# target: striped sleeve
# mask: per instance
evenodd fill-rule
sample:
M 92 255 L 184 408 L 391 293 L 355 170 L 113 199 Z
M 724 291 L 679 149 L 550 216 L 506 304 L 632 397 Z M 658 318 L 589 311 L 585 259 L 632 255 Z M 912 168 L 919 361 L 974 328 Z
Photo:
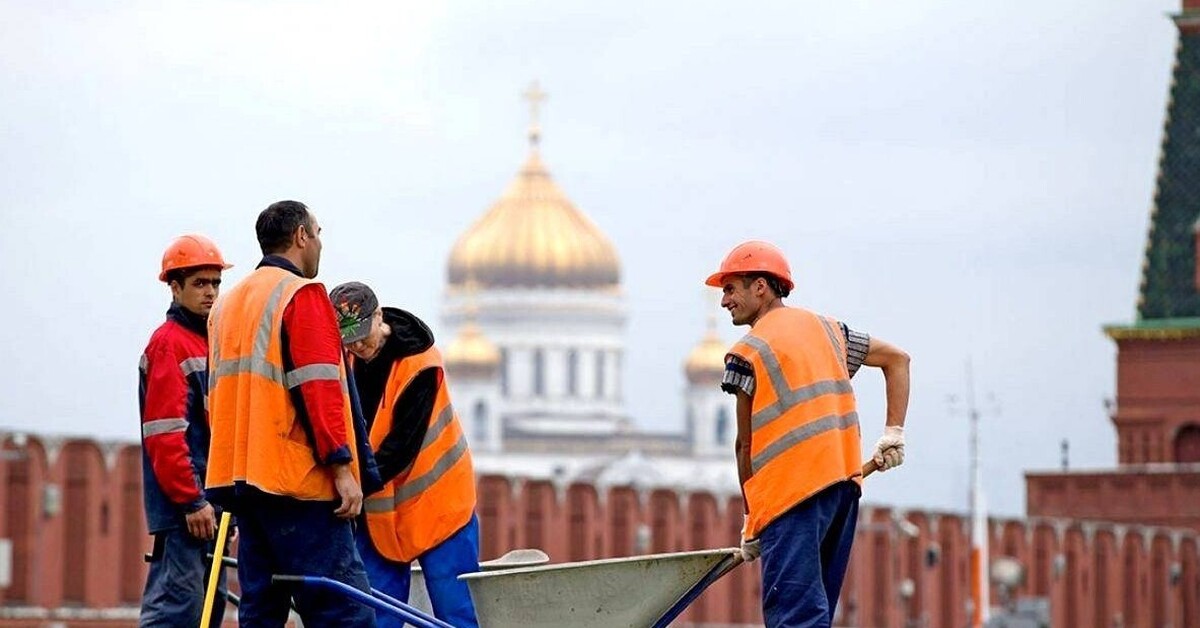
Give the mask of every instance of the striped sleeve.
M 735 394 L 740 390 L 752 397 L 755 389 L 755 383 L 753 367 L 750 363 L 736 356 L 731 355 L 726 358 L 726 366 L 721 385 L 722 390 L 730 394 Z
M 840 323 L 841 327 L 847 342 L 847 350 L 846 363 L 848 374 L 852 378 L 856 373 L 865 361 L 869 349 L 870 339 L 868 334 L 852 329 L 843 323 Z

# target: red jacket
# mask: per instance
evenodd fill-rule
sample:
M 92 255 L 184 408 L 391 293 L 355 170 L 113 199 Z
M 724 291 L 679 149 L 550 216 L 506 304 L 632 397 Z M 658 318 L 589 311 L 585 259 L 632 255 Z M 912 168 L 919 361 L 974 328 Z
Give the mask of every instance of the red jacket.
M 207 369 L 207 343 L 204 319 L 173 304 L 167 314 L 167 319 L 153 334 L 141 357 L 139 367 L 139 391 L 143 460 L 143 494 L 149 532 L 156 532 L 181 525 L 183 516 L 204 506 L 203 480 L 205 475 L 208 451 L 209 433 L 205 404 L 208 384 Z

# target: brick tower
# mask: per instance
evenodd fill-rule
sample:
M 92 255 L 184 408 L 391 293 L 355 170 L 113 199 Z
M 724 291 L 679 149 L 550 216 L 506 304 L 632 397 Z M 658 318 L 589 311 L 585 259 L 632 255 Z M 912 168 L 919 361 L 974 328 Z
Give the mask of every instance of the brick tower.
M 1030 516 L 1053 516 L 1194 528 L 1200 530 L 1200 221 L 1200 0 L 1184 0 L 1182 12 L 1173 18 L 1180 32 L 1163 137 L 1150 229 L 1143 264 L 1136 322 L 1105 326 L 1104 331 L 1118 346 L 1116 402 L 1109 410 L 1118 436 L 1119 467 L 1113 470 L 1027 474 L 1027 508 Z

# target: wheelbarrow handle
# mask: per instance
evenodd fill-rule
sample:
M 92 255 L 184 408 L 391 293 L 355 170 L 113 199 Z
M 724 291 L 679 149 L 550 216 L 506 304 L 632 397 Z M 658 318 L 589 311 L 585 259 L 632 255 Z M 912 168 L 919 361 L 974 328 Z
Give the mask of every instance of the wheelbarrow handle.
M 378 611 L 383 611 L 400 618 L 418 628 L 454 628 L 454 627 L 393 598 L 381 599 L 340 581 L 328 577 L 316 576 L 272 575 L 272 582 L 281 582 L 296 583 L 321 589 L 338 592 Z
M 714 567 L 698 582 L 690 589 L 664 614 L 653 624 L 653 628 L 666 628 L 712 584 L 730 572 L 744 561 L 739 551 L 733 550 Z
M 872 457 L 865 463 L 862 468 L 862 476 L 864 480 L 873 473 L 879 470 L 879 466 Z

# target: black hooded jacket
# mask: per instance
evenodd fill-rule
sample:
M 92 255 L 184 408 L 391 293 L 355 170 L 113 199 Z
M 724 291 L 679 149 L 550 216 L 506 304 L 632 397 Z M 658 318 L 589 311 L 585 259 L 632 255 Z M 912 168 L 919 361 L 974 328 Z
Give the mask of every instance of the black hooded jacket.
M 430 368 L 419 372 L 402 392 L 393 407 L 392 428 L 374 455 L 382 481 L 389 482 L 411 465 L 420 450 L 433 409 L 440 377 L 440 369 Z M 413 314 L 397 308 L 383 307 L 383 322 L 390 327 L 390 332 L 378 354 L 369 361 L 359 359 L 354 362 L 354 374 L 369 432 L 378 412 L 394 362 L 420 353 L 432 347 L 434 340 L 432 333 L 426 324 Z

